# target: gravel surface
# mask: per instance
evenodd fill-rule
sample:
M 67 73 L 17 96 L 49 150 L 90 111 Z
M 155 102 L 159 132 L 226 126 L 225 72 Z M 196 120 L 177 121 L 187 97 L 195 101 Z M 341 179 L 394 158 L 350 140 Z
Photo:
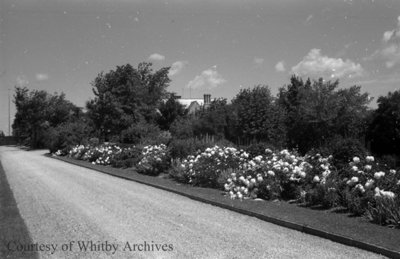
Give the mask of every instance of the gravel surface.
M 274 225 L 257 219 L 205 204 L 171 193 L 69 164 L 42 156 L 48 151 L 23 151 L 13 147 L 0 147 L 0 159 L 19 208 L 20 213 L 26 224 L 32 239 L 33 245 L 21 244 L 16 240 L 6 245 L 12 250 L 20 249 L 23 245 L 24 249 L 43 249 L 39 252 L 40 258 L 229 258 L 382 258 L 382 256 Z M 89 245 L 86 252 L 83 245 Z

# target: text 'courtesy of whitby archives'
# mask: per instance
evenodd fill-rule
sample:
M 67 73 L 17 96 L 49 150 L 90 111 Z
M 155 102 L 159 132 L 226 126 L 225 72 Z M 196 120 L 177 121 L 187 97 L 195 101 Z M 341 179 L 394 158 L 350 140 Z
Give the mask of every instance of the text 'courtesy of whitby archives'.
M 138 243 L 128 242 L 122 243 L 118 243 L 107 241 L 71 241 L 64 243 L 22 243 L 18 241 L 11 241 L 4 243 L 5 246 L 9 253 L 18 252 L 41 252 L 53 254 L 58 251 L 67 252 L 104 252 L 114 254 L 118 251 L 125 252 L 172 252 L 174 248 L 173 244 L 161 243 L 156 243 L 153 241 L 149 242 L 145 241 Z

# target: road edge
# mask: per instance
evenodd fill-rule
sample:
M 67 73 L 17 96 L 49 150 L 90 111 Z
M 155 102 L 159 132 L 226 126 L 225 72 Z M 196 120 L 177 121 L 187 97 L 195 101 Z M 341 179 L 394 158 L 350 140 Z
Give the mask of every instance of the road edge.
M 22 218 L 13 193 L 8 181 L 7 176 L 2 165 L 0 160 L 0 220 L 1 218 L 0 227 L 0 242 L 1 240 L 0 249 L 0 255 L 6 256 L 3 258 L 16 258 L 13 256 L 18 256 L 18 258 L 39 258 L 39 255 L 37 251 L 24 251 L 20 252 L 16 251 L 11 252 L 7 247 L 6 242 L 10 242 L 14 241 L 27 243 L 32 244 L 33 242 L 32 238 L 30 235 L 29 230 L 24 219 Z

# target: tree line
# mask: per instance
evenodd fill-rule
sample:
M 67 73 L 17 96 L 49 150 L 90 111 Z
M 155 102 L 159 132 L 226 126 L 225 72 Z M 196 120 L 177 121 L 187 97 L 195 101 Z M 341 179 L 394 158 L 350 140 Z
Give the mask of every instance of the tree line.
M 400 156 L 400 91 L 391 92 L 377 99 L 378 109 L 368 108 L 371 100 L 367 93 L 362 93 L 360 85 L 346 88 L 339 88 L 339 81 L 313 80 L 292 76 L 289 83 L 281 87 L 277 95 L 273 96 L 268 85 L 257 85 L 251 88 L 241 89 L 231 101 L 221 98 L 212 101 L 208 108 L 199 110 L 195 115 L 189 114 L 177 100 L 174 94 L 167 91 L 170 81 L 168 76 L 169 66 L 154 71 L 151 63 L 142 62 L 135 68 L 128 63 L 106 73 L 102 72 L 93 80 L 92 85 L 94 97 L 87 101 L 85 109 L 79 108 L 65 98 L 65 94 L 51 93 L 41 90 L 30 90 L 25 87 L 16 87 L 14 97 L 16 113 L 12 127 L 13 133 L 20 141 L 34 148 L 47 147 L 53 152 L 59 149 L 65 149 L 73 145 L 85 143 L 95 138 L 100 142 L 112 142 L 134 144 L 158 141 L 165 142 L 177 140 L 210 137 L 237 145 L 244 145 L 264 143 L 273 147 L 296 149 L 303 154 L 311 150 L 328 150 L 333 146 L 347 144 L 367 149 L 374 154 L 398 161 Z

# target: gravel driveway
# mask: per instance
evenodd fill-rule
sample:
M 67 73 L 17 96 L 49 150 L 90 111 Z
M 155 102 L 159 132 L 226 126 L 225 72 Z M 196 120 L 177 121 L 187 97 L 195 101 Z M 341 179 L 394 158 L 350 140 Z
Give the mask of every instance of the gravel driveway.
M 38 252 L 41 258 L 104 258 L 108 257 L 123 258 L 383 258 L 375 254 L 281 227 L 250 217 L 202 203 L 171 193 L 76 166 L 43 156 L 48 151 L 23 151 L 13 147 L 0 147 L 0 158 L 23 219 L 24 219 L 34 244 L 20 244 L 17 239 L 5 244 L 11 252 L 20 249 L 44 250 Z

